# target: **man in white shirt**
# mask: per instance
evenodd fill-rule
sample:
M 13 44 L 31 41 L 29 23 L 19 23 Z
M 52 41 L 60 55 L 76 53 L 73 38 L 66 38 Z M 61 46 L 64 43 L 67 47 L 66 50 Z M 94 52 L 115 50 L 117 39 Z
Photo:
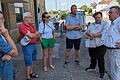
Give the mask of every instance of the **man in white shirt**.
M 111 76 L 111 80 L 120 80 L 120 7 L 118 6 L 112 6 L 109 11 L 109 19 L 111 22 L 111 26 L 110 24 L 109 28 L 106 29 L 103 34 L 103 39 L 104 43 L 107 47 L 107 51 L 109 55 L 109 63 Z
M 89 43 L 91 43 L 93 44 L 88 47 L 89 55 L 91 59 L 90 62 L 91 62 L 89 67 L 84 70 L 86 71 L 95 70 L 95 68 L 98 61 L 99 72 L 100 74 L 100 78 L 103 78 L 104 77 L 105 67 L 104 56 L 106 52 L 106 48 L 103 44 L 102 39 L 101 41 L 102 33 L 105 29 L 106 28 L 107 28 L 109 24 L 107 24 L 109 23 L 103 20 L 102 19 L 102 13 L 101 12 L 97 12 L 93 14 L 93 16 L 95 20 L 95 22 L 91 23 L 88 28 L 86 34 L 88 37 Z
M 57 15 L 55 18 L 55 26 L 56 30 L 59 30 L 59 27 L 60 19 Z

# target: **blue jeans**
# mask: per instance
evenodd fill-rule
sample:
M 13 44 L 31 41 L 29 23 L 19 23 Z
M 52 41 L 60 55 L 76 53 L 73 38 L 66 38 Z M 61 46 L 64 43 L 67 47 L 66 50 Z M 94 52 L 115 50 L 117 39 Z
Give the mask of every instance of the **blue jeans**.
M 109 54 L 109 65 L 111 76 L 112 79 L 110 80 L 120 80 L 120 49 L 107 49 L 107 51 Z
M 22 50 L 24 55 L 25 66 L 27 67 L 32 65 L 32 61 L 36 61 L 37 57 L 37 48 L 35 44 L 29 44 L 26 46 L 22 46 Z
M 0 60 L 0 80 L 13 80 L 13 65 L 11 60 L 7 61 L 4 61 Z

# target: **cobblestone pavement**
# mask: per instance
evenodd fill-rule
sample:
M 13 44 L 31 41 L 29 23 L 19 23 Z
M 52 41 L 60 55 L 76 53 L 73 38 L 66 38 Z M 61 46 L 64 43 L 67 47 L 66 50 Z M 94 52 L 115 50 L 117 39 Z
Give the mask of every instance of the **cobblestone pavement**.
M 39 74 L 39 78 L 33 79 L 34 80 L 110 80 L 107 74 L 104 75 L 106 76 L 102 79 L 99 78 L 98 67 L 96 71 L 88 72 L 87 73 L 84 69 L 89 66 L 89 58 L 87 48 L 84 47 L 84 39 L 82 39 L 81 49 L 80 54 L 80 65 L 76 65 L 74 62 L 74 50 L 72 50 L 71 55 L 71 57 L 69 65 L 65 68 L 63 66 L 65 59 L 65 40 L 64 36 L 63 38 L 58 37 L 56 41 L 56 45 L 54 49 L 54 53 L 58 54 L 53 57 L 55 57 L 53 61 L 55 68 L 55 70 L 53 70 L 49 68 L 47 72 L 44 72 L 43 69 L 42 58 L 41 60 L 42 56 L 42 51 L 41 47 L 39 43 L 37 44 L 38 48 L 38 59 L 36 64 L 35 65 L 34 69 L 35 69 L 34 71 Z M 19 43 L 17 43 L 18 50 L 19 52 L 19 56 L 13 60 L 14 62 L 16 76 L 16 80 L 25 80 L 24 64 L 23 57 L 21 50 L 21 47 Z

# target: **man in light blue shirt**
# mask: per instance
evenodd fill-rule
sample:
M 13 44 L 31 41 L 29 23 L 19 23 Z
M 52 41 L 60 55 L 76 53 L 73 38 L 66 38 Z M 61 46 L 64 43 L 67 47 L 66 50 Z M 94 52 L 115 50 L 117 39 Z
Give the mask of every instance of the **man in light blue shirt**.
M 120 7 L 118 6 L 112 6 L 109 11 L 109 20 L 111 21 L 111 25 L 109 26 L 110 27 L 105 30 L 107 31 L 104 31 L 103 36 L 104 34 L 103 39 L 104 43 L 107 47 L 107 52 L 109 55 L 109 64 L 111 76 L 111 80 L 120 80 Z
M 102 19 L 102 13 L 101 12 L 97 12 L 93 14 L 93 16 L 95 20 L 95 22 L 91 23 L 88 28 L 86 32 L 87 38 L 88 36 L 89 43 L 90 43 L 88 47 L 89 55 L 91 59 L 90 62 L 91 62 L 88 68 L 84 69 L 87 71 L 95 70 L 97 63 L 98 63 L 99 70 L 100 76 L 100 78 L 103 78 L 104 76 L 105 69 L 105 65 L 104 56 L 106 52 L 106 48 L 103 44 L 102 39 L 101 41 L 102 36 L 102 32 L 109 26 L 108 22 L 107 22 L 103 20 Z
M 69 14 L 68 15 L 66 18 L 65 24 L 67 32 L 66 30 L 66 60 L 64 64 L 65 64 L 69 63 L 70 53 L 70 52 L 73 47 L 74 44 L 75 52 L 75 63 L 78 64 L 79 62 L 79 55 L 80 45 L 82 34 L 81 30 L 83 26 L 82 17 L 81 16 L 77 14 L 77 6 L 76 5 L 72 5 L 71 8 L 71 13 Z

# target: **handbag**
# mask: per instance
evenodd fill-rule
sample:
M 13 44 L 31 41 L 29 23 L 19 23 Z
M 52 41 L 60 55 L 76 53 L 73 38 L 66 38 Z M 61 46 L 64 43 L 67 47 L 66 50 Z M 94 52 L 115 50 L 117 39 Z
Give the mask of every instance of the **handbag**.
M 25 35 L 20 41 L 21 45 L 24 46 L 28 45 L 30 43 L 31 39 L 29 36 Z

